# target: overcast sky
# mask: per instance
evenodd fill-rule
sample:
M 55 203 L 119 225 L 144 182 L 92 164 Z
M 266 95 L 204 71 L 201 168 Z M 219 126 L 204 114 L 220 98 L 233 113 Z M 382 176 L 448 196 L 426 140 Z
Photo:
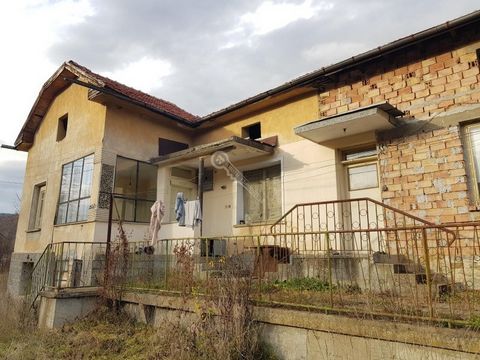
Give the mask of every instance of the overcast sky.
M 93 70 L 172 102 L 195 114 L 203 115 L 285 82 L 297 76 L 429 27 L 436 25 L 473 11 L 480 7 L 477 0 L 331 0 L 240 1 L 196 0 L 13 0 L 0 3 L 0 37 L 2 49 L 0 60 L 0 93 L 1 113 L 0 142 L 12 145 L 42 85 L 65 60 L 72 59 Z M 13 212 L 18 204 L 17 196 L 21 196 L 26 154 L 0 148 L 0 212 Z

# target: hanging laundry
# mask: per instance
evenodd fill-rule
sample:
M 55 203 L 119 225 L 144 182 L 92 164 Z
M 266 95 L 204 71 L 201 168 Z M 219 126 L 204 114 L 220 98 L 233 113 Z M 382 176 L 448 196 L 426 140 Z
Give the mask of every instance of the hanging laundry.
M 161 220 L 163 219 L 165 212 L 165 204 L 160 200 L 154 203 L 151 208 L 151 215 L 149 231 L 150 232 L 151 240 L 150 244 L 153 246 L 157 239 L 159 229 L 160 231 L 161 225 Z
M 200 202 L 199 200 L 194 200 L 192 201 L 186 201 L 185 206 L 185 225 L 194 228 L 202 219 L 201 215 Z
M 175 209 L 175 213 L 176 219 L 178 222 L 180 227 L 181 226 L 185 226 L 185 202 L 184 193 L 182 192 L 178 192 L 176 196 Z
M 202 220 L 202 211 L 201 207 L 200 202 L 199 200 L 195 200 L 194 218 L 195 224 L 198 225 Z

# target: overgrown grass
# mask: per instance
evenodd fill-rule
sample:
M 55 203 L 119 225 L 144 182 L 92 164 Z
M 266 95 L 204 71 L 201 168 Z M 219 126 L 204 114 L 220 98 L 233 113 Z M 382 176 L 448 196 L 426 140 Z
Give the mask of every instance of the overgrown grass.
M 468 321 L 468 326 L 471 330 L 480 331 L 480 316 L 472 316 Z
M 296 278 L 283 281 L 274 281 L 272 285 L 273 288 L 289 290 L 310 291 L 327 291 L 331 289 L 331 287 L 329 283 L 316 278 Z

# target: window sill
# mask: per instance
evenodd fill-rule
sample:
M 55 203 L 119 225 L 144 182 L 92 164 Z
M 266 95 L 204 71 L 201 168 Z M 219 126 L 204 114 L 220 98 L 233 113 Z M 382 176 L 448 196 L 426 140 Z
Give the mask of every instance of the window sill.
M 41 230 L 41 228 L 38 228 L 34 229 L 30 229 L 26 230 L 26 233 L 33 233 L 40 232 Z
M 261 222 L 256 222 L 244 224 L 236 224 L 232 226 L 235 228 L 254 227 L 263 226 L 269 226 L 273 225 L 276 221 L 277 220 L 267 220 L 269 221 Z
M 65 223 L 61 224 L 54 224 L 54 228 L 67 226 L 74 225 L 81 225 L 89 223 L 93 223 L 95 221 L 91 221 L 85 220 L 86 221 L 81 221 Z
M 469 205 L 468 209 L 470 213 L 471 212 L 479 212 L 480 210 L 480 205 Z

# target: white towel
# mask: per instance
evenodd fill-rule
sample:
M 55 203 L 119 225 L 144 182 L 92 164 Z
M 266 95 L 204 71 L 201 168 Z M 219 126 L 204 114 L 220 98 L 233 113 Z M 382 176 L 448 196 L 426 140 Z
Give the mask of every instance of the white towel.
M 165 206 L 162 200 L 158 201 L 157 201 L 152 205 L 151 210 L 151 214 L 150 227 L 149 229 L 151 237 L 151 245 L 154 245 L 157 239 L 158 233 L 161 227 L 161 220 L 162 220 L 165 213 Z

